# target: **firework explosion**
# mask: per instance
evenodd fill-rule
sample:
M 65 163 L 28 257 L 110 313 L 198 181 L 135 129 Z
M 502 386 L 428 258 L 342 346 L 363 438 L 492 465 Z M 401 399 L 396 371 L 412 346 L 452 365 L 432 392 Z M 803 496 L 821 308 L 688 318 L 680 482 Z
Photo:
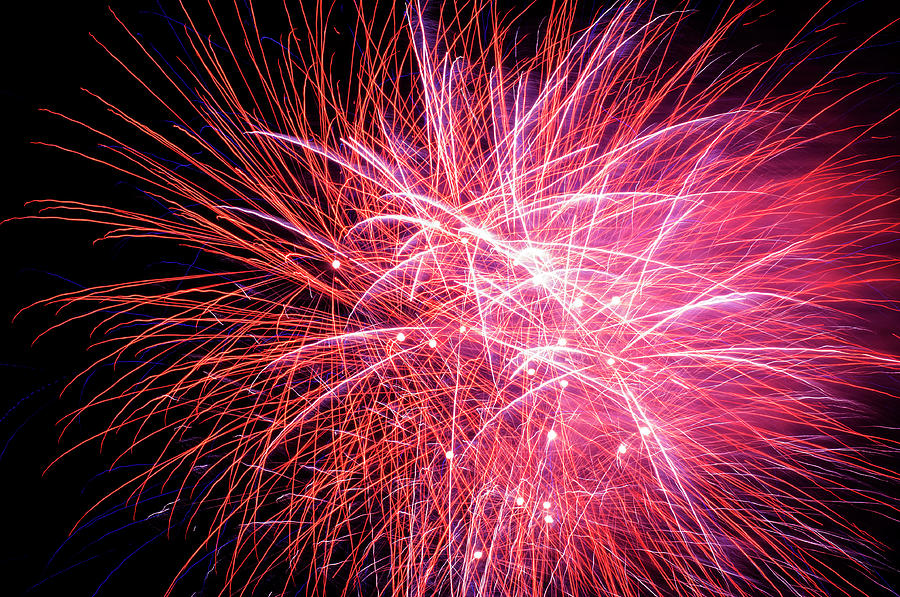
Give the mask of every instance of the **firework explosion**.
M 798 92 L 781 86 L 798 66 L 781 54 L 751 63 L 716 50 L 751 10 L 732 10 L 690 51 L 673 44 L 690 13 L 657 11 L 642 3 L 615 6 L 579 31 L 566 2 L 552 8 L 540 34 L 520 37 L 517 18 L 483 4 L 440 10 L 415 2 L 378 20 L 359 8 L 352 60 L 340 69 L 328 50 L 328 11 L 288 7 L 290 36 L 264 41 L 248 11 L 243 30 L 214 42 L 198 32 L 188 12 L 182 34 L 191 56 L 187 77 L 134 38 L 172 87 L 146 87 L 169 110 L 170 130 L 153 129 L 110 103 L 108 109 L 166 150 L 170 162 L 98 131 L 115 158 L 89 157 L 130 173 L 149 186 L 162 214 L 55 201 L 39 216 L 107 223 L 110 238 L 160 237 L 204 250 L 220 269 L 78 291 L 47 302 L 102 319 L 104 362 L 137 361 L 75 416 L 107 403 L 119 410 L 104 433 L 129 433 L 137 446 L 158 446 L 156 463 L 124 488 L 135 501 L 152 492 L 173 491 L 170 511 L 212 512 L 208 535 L 184 569 L 210 553 L 236 594 L 254 593 L 259 579 L 278 576 L 285 587 L 391 595 L 824 595 L 853 590 L 851 573 L 871 577 L 879 540 L 840 517 L 840 500 L 893 512 L 893 502 L 857 479 L 892 480 L 870 457 L 891 445 L 852 426 L 853 397 L 871 374 L 897 369 L 896 357 L 867 343 L 858 310 L 885 307 L 866 289 L 891 281 L 894 262 L 872 247 L 897 229 L 882 213 L 891 196 L 868 189 L 879 168 L 849 150 L 872 127 L 814 128 L 866 85 L 838 94 L 830 71 Z

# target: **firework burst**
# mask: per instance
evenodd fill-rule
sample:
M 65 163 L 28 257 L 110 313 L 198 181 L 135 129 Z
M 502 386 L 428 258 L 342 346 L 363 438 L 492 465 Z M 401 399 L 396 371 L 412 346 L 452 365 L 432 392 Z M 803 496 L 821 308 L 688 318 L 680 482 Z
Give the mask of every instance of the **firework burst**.
M 115 403 L 118 412 L 105 433 L 131 433 L 137 444 L 159 445 L 157 463 L 126 486 L 133 500 L 164 489 L 175 491 L 173 507 L 213 513 L 206 538 L 184 569 L 210 551 L 235 593 L 253 593 L 256 579 L 280 576 L 284 585 L 390 595 L 826 595 L 874 569 L 879 540 L 841 518 L 840 499 L 892 513 L 893 503 L 870 488 L 895 476 L 870 458 L 891 445 L 856 428 L 850 415 L 869 375 L 897 369 L 896 357 L 866 340 L 859 310 L 884 308 L 868 289 L 891 281 L 894 262 L 871 247 L 895 234 L 896 224 L 883 214 L 892 196 L 871 190 L 879 166 L 849 151 L 872 127 L 814 128 L 866 87 L 838 94 L 831 71 L 799 90 L 788 90 L 792 60 L 819 51 L 796 44 L 769 59 L 748 62 L 717 50 L 753 9 L 732 10 L 688 52 L 674 42 L 686 25 L 687 11 L 660 13 L 642 2 L 618 5 L 577 31 L 568 2 L 554 6 L 539 33 L 520 36 L 519 22 L 484 3 L 443 11 L 416 2 L 375 20 L 362 9 L 351 42 L 357 49 L 346 67 L 334 64 L 326 9 L 287 8 L 290 33 L 276 44 L 260 35 L 250 8 L 242 31 L 214 43 L 185 15 L 191 67 L 177 72 L 141 44 L 171 88 L 146 87 L 170 111 L 173 128 L 157 131 L 110 103 L 110 110 L 166 150 L 173 163 L 104 134 L 115 158 L 89 157 L 128 172 L 150 186 L 164 214 L 55 201 L 40 216 L 111 224 L 107 238 L 159 237 L 202 249 L 220 269 L 79 291 L 48 302 L 103 317 L 105 363 L 126 357 L 138 362 L 86 408 Z

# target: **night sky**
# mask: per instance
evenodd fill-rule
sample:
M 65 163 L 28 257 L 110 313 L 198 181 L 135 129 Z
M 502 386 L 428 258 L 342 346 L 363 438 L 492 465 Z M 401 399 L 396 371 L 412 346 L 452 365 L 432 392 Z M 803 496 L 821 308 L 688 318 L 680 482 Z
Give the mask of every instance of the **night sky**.
M 78 288 L 170 272 L 176 274 L 197 263 L 197 253 L 167 243 L 112 241 L 94 244 L 100 226 L 43 221 L 11 221 L 0 226 L 3 334 L 0 350 L 0 595 L 69 596 L 161 595 L 197 542 L 181 527 L 166 535 L 165 517 L 147 517 L 167 504 L 163 496 L 141 505 L 137 524 L 131 510 L 119 511 L 66 539 L 79 520 L 100 498 L 128 477 L 128 469 L 104 474 L 128 439 L 112 437 L 102 451 L 94 441 L 49 467 L 56 457 L 99 430 L 112 412 L 103 410 L 75 422 L 61 440 L 59 420 L 90 398 L 114 374 L 108 367 L 62 393 L 67 383 L 100 356 L 88 349 L 93 319 L 76 322 L 33 343 L 41 332 L 62 320 L 51 309 L 36 308 L 12 320 L 18 310 L 38 300 Z M 73 2 L 8 2 L 0 9 L 3 119 L 3 186 L 1 220 L 38 213 L 25 203 L 46 198 L 93 201 L 119 205 L 141 205 L 144 199 L 139 186 L 122 174 L 62 151 L 34 144 L 42 141 L 97 155 L 96 138 L 80 127 L 39 110 L 51 109 L 114 133 L 140 147 L 144 139 L 113 119 L 82 87 L 127 107 L 146 121 L 164 127 L 165 113 L 89 35 L 93 34 L 142 74 L 152 75 L 150 67 L 117 24 L 108 6 L 164 55 L 184 56 L 163 14 L 178 18 L 177 4 L 140 0 L 107 3 L 88 0 Z M 900 26 L 896 26 L 841 68 L 884 79 L 855 106 L 851 121 L 868 121 L 897 107 L 900 78 Z M 762 39 L 760 29 L 728 41 L 729 49 L 748 49 L 762 57 L 782 45 L 812 11 L 806 2 L 771 2 L 760 14 L 768 13 Z M 900 14 L 900 7 L 887 12 L 878 1 L 854 3 L 843 1 L 825 10 L 847 25 L 836 30 L 835 53 L 851 47 Z M 175 595 L 215 595 L 218 578 L 201 573 L 188 577 Z M 259 2 L 263 27 L 278 37 L 280 0 Z M 721 8 L 717 2 L 698 2 L 697 35 Z M 873 154 L 898 153 L 895 139 L 872 140 L 860 148 Z M 897 423 L 898 404 L 873 405 L 884 424 Z M 886 338 L 897 331 L 893 321 L 882 319 L 872 323 Z M 897 118 L 880 129 L 883 137 L 897 134 Z M 127 464 L 145 463 L 152 451 L 129 458 Z M 880 525 L 860 512 L 860 525 Z M 825 69 L 818 63 L 805 66 L 812 75 Z M 885 466 L 897 466 L 896 458 L 884 458 Z M 184 3 L 203 11 L 205 2 Z

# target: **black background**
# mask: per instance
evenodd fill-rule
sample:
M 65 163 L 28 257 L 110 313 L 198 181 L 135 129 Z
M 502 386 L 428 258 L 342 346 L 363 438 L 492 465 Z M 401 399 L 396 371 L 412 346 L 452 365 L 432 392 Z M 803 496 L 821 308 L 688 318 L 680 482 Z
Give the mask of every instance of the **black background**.
M 91 596 L 102 585 L 99 595 L 161 595 L 187 555 L 191 543 L 179 532 L 148 545 L 117 569 L 124 557 L 162 530 L 151 523 L 129 528 L 96 542 L 103 534 L 128 522 L 127 517 L 76 536 L 53 562 L 48 562 L 80 518 L 116 481 L 115 475 L 93 478 L 107 467 L 117 451 L 116 439 L 102 453 L 95 444 L 87 445 L 48 470 L 53 458 L 98 427 L 86 421 L 60 442 L 58 421 L 86 397 L 77 386 L 59 398 L 65 384 L 92 362 L 87 348 L 91 322 L 73 324 L 34 344 L 37 334 L 58 321 L 49 309 L 35 309 L 12 321 L 15 312 L 35 301 L 78 287 L 132 279 L 160 269 L 162 261 L 190 262 L 193 254 L 179 247 L 121 242 L 92 243 L 101 230 L 96 226 L 13 220 L 0 226 L 3 337 L 0 366 L 0 594 Z M 96 140 L 80 128 L 39 110 L 46 108 L 120 131 L 99 103 L 80 89 L 87 88 L 130 108 L 151 122 L 164 120 L 163 112 L 88 34 L 92 33 L 125 59 L 140 57 L 115 20 L 106 2 L 50 2 L 15 2 L 0 8 L 2 132 L 2 219 L 36 213 L 24 203 L 45 198 L 133 204 L 139 194 L 128 178 L 71 154 L 33 144 L 41 140 L 92 153 Z M 885 78 L 855 109 L 858 122 L 896 106 L 899 63 L 896 27 L 843 67 L 846 72 L 868 72 Z M 772 13 L 745 38 L 728 41 L 739 50 L 758 44 L 759 55 L 781 46 L 814 10 L 803 2 L 772 2 L 758 13 Z M 160 12 L 179 16 L 172 2 L 161 7 L 152 1 L 112 2 L 111 6 L 132 28 L 165 54 L 182 55 Z M 836 51 L 853 46 L 896 16 L 874 1 L 855 4 L 843 1 L 825 10 L 828 15 L 843 11 Z M 723 7 L 712 1 L 691 4 L 698 9 L 698 35 Z M 204 586 L 201 578 L 185 584 L 175 594 L 216 594 L 214 577 Z M 281 2 L 257 2 L 260 12 L 269 7 L 275 37 Z M 894 141 L 889 139 L 870 151 L 891 153 Z M 893 135 L 898 127 L 892 122 L 883 127 L 881 135 Z M 877 322 L 889 334 L 890 320 Z M 204 11 L 205 2 L 186 3 Z M 806 67 L 816 71 L 825 61 Z

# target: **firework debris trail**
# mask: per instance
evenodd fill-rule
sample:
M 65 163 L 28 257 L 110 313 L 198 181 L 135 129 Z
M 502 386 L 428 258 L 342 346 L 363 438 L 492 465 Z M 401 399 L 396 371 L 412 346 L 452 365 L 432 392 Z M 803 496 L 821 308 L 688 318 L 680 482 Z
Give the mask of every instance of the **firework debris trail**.
M 170 87 L 145 87 L 169 112 L 172 128 L 154 130 L 109 102 L 107 108 L 174 157 L 169 163 L 91 127 L 109 152 L 85 156 L 136 176 L 168 210 L 166 216 L 66 201 L 44 203 L 38 216 L 109 224 L 105 238 L 162 238 L 202 249 L 222 270 L 111 285 L 62 295 L 46 302 L 82 317 L 102 315 L 102 364 L 137 354 L 141 361 L 72 417 L 106 403 L 120 410 L 103 434 L 130 432 L 136 444 L 161 443 L 157 463 L 124 488 L 136 500 L 154 483 L 175 491 L 174 503 L 215 512 L 207 537 L 185 568 L 211 551 L 228 579 L 251 578 L 233 591 L 252 594 L 255 579 L 283 574 L 285 585 L 372 587 L 382 594 L 517 595 L 561 594 L 658 595 L 826 595 L 853 588 L 835 560 L 866 576 L 877 566 L 878 539 L 840 518 L 839 499 L 895 513 L 895 503 L 857 480 L 896 478 L 869 457 L 894 448 L 840 415 L 871 373 L 897 370 L 898 358 L 867 345 L 858 309 L 889 309 L 866 289 L 893 280 L 895 262 L 871 247 L 896 233 L 896 223 L 882 215 L 893 195 L 869 190 L 881 164 L 853 156 L 854 141 L 870 133 L 871 124 L 823 131 L 814 124 L 866 90 L 865 83 L 840 94 L 832 83 L 838 65 L 802 90 L 783 91 L 793 69 L 785 56 L 813 56 L 821 46 L 802 47 L 795 37 L 782 53 L 750 63 L 717 50 L 754 7 L 730 11 L 687 53 L 673 42 L 691 16 L 686 10 L 662 14 L 643 2 L 615 5 L 585 29 L 575 30 L 567 1 L 552 7 L 541 35 L 519 36 L 517 19 L 486 3 L 440 11 L 414 3 L 379 20 L 361 8 L 353 39 L 358 52 L 340 69 L 329 52 L 327 8 L 287 7 L 288 34 L 275 47 L 258 33 L 251 6 L 241 31 L 220 30 L 219 42 L 198 33 L 188 11 L 182 32 L 193 66 L 180 75 L 133 35 Z M 816 143 L 833 148 L 825 156 L 805 149 Z M 193 115 L 173 106 L 184 99 Z

